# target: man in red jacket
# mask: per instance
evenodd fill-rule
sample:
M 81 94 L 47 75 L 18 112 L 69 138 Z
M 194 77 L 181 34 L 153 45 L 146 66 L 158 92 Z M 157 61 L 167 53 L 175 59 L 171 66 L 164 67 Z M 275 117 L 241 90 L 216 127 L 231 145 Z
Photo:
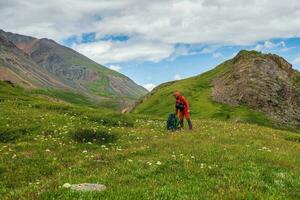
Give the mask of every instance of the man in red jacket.
M 176 105 L 175 103 L 176 111 L 176 115 L 178 115 L 178 110 L 179 112 L 179 114 L 180 124 L 183 129 L 184 126 L 184 121 L 183 123 L 184 117 L 185 117 L 188 123 L 190 131 L 191 129 L 192 131 L 192 123 L 190 117 L 189 104 L 185 97 L 181 95 L 181 93 L 177 91 L 177 92 L 174 93 L 174 97 L 176 98 Z

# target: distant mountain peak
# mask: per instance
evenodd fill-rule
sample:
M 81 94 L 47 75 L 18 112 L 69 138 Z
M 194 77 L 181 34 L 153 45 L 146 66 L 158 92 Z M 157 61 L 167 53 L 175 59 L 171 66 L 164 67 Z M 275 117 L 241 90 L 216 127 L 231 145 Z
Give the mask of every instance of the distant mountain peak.
M 293 66 L 289 63 L 283 58 L 275 54 L 263 54 L 263 53 L 252 50 L 250 51 L 245 50 L 241 50 L 233 59 L 234 63 L 241 62 L 246 61 L 244 60 L 259 59 L 268 59 L 274 61 L 277 65 L 279 67 L 288 73 L 289 77 L 293 75 L 295 71 L 292 67 Z
M 17 48 L 21 52 L 22 52 L 28 56 L 27 61 L 31 63 L 37 69 L 41 70 L 50 77 L 54 77 L 62 85 L 71 90 L 85 94 L 93 98 L 99 98 L 128 99 L 129 102 L 139 98 L 147 93 L 147 90 L 133 82 L 132 80 L 122 74 L 107 68 L 95 62 L 83 55 L 67 47 L 61 45 L 50 39 L 45 38 L 39 39 L 28 36 L 6 32 L 1 29 L 0 35 L 8 41 L 12 43 L 12 48 Z M 14 66 L 11 62 L 10 67 L 18 74 L 23 72 L 14 68 Z M 4 50 L 0 56 L 0 58 L 5 55 Z M 1 79 L 5 79 L 4 75 L 2 75 Z M 30 82 L 29 78 L 26 82 Z M 47 87 L 47 84 L 42 86 Z M 13 55 L 16 57 L 19 55 Z

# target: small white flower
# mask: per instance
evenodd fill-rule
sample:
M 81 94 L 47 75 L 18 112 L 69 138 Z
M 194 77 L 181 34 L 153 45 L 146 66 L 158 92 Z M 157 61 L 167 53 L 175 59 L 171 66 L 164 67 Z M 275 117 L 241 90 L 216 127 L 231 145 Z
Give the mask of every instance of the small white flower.
M 162 163 L 159 161 L 156 162 L 157 165 L 161 165 Z
M 50 152 L 50 150 L 48 149 L 44 150 L 47 152 Z
M 195 159 L 195 157 L 193 156 L 190 157 L 193 159 Z
M 87 150 L 83 150 L 82 153 L 85 153 L 83 154 L 87 153 Z
M 128 159 L 128 162 L 132 162 L 134 160 Z

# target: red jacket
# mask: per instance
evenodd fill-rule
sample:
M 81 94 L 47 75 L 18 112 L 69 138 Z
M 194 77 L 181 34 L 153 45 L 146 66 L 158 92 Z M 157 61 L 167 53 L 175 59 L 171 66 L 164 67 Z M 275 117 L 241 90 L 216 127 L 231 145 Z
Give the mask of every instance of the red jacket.
M 176 105 L 175 103 L 176 110 L 176 114 L 178 114 L 178 110 L 179 110 L 176 106 L 177 104 L 182 103 L 184 106 L 184 110 L 180 111 L 185 113 L 189 111 L 189 104 L 185 97 L 183 96 L 177 96 L 176 99 Z

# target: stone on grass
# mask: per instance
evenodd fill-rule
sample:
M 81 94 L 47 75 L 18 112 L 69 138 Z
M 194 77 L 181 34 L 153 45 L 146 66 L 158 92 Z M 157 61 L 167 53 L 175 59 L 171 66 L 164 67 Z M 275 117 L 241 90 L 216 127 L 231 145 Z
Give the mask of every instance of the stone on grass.
M 70 188 L 71 186 L 71 184 L 69 183 L 65 183 L 65 185 L 64 183 L 62 187 L 65 188 Z
M 100 192 L 105 190 L 106 188 L 106 186 L 101 184 L 84 183 L 83 183 L 81 184 L 72 184 L 71 186 L 71 190 L 78 191 L 83 191 L 81 192 L 88 191 L 93 191 Z

